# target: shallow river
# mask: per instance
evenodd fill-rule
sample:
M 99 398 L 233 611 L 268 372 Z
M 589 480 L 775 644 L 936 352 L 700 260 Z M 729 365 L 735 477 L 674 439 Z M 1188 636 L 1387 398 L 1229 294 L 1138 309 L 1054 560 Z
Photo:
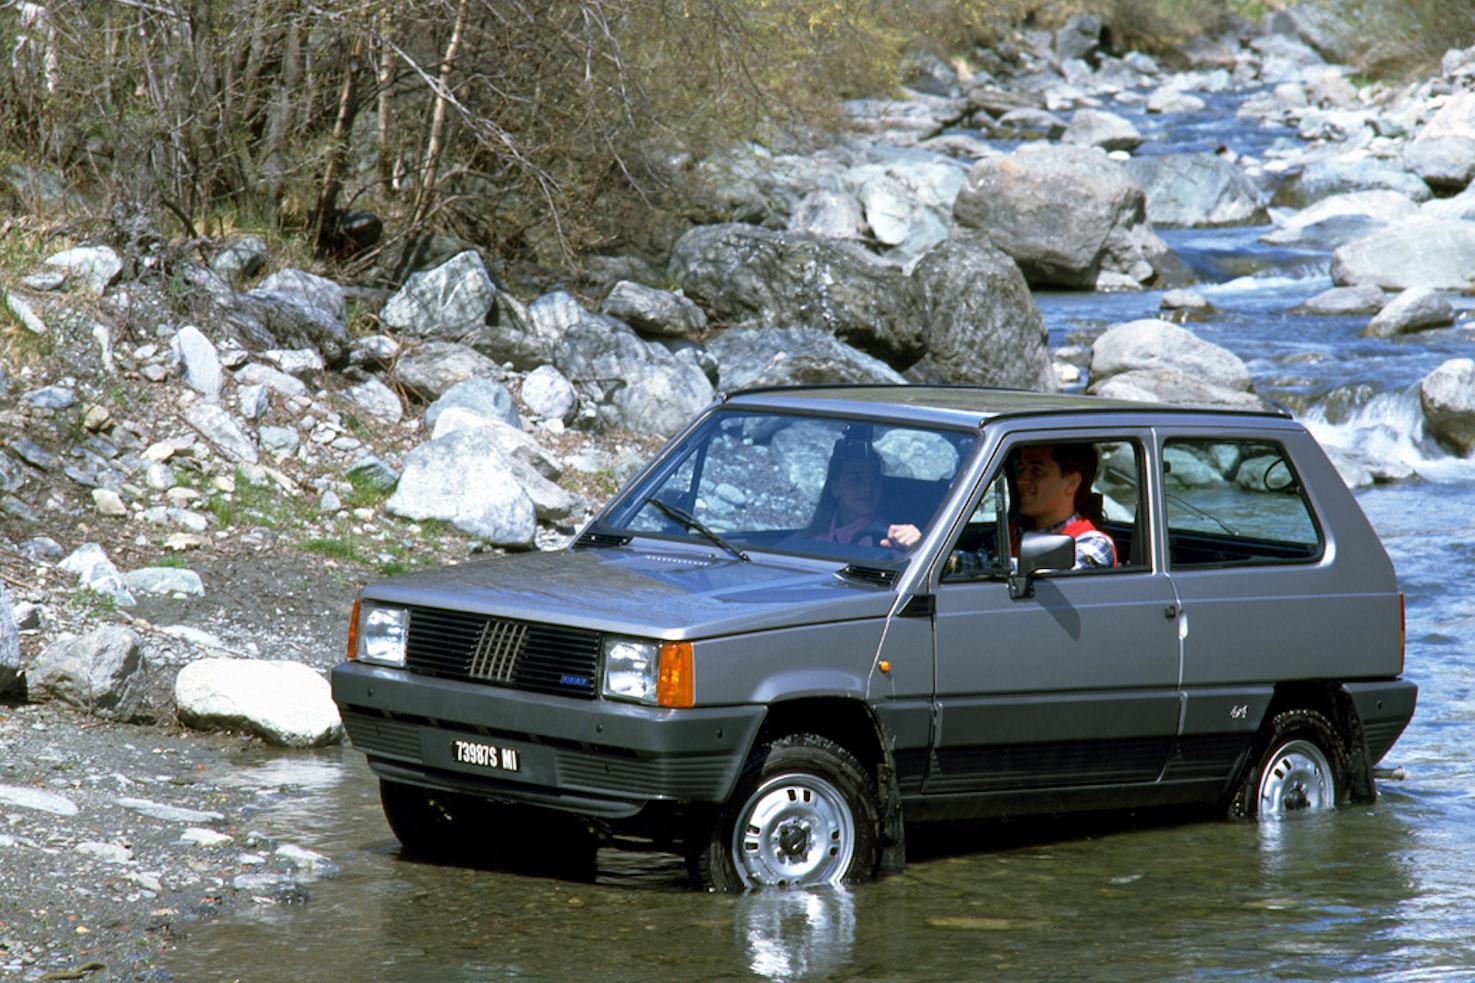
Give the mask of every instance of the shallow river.
M 411 980 L 730 979 L 964 980 L 979 979 L 1475 979 L 1475 544 L 1475 462 L 1451 459 L 1424 437 L 1412 385 L 1448 357 L 1475 355 L 1470 335 L 1458 328 L 1387 340 L 1360 339 L 1366 318 L 1306 318 L 1287 310 L 1331 285 L 1328 254 L 1261 247 L 1254 229 L 1165 231 L 1164 237 L 1194 266 L 1217 315 L 1190 328 L 1247 360 L 1261 392 L 1290 405 L 1325 441 L 1408 466 L 1416 477 L 1358 492 L 1360 500 L 1393 556 L 1407 600 L 1407 675 L 1421 686 L 1418 714 L 1386 763 L 1405 767 L 1406 781 L 1382 781 L 1377 805 L 1262 827 L 1181 814 L 913 829 L 908 871 L 857 889 L 719 897 L 690 892 L 676 858 L 601 850 L 594 882 L 402 862 L 378 807 L 376 783 L 357 753 L 345 748 L 313 753 L 246 752 L 215 780 L 282 787 L 284 798 L 247 825 L 325 853 L 343 868 L 336 877 L 310 885 L 311 901 L 194 925 L 165 968 L 178 979 Z M 1238 96 L 1218 96 L 1205 113 L 1169 121 L 1137 119 L 1165 149 L 1210 149 L 1219 142 L 1256 154 L 1280 134 L 1226 121 Z M 1070 333 L 1155 314 L 1160 294 L 1038 296 L 1056 346 Z

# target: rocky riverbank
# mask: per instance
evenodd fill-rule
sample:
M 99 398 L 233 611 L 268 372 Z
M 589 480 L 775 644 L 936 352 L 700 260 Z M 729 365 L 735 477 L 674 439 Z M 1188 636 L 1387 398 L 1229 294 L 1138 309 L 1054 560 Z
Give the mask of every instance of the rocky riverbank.
M 1181 53 L 1178 66 L 1105 48 L 1100 23 L 1082 17 L 1055 34 L 1024 34 L 1009 55 L 977 51 L 971 67 L 921 60 L 902 98 L 846 102 L 847 128 L 801 153 L 752 146 L 691 168 L 708 190 L 707 209 L 664 257 L 591 257 L 581 278 L 528 289 L 505 282 L 500 259 L 449 237 L 420 241 L 393 285 L 341 283 L 291 265 L 249 236 L 183 256 L 143 217 L 118 222 L 107 237 L 58 241 L 33 219 L 0 219 L 0 227 L 32 245 L 33 261 L 0 277 L 0 747 L 0 889 L 0 973 L 35 979 L 50 971 L 149 979 L 151 956 L 178 943 L 191 920 L 246 904 L 302 903 L 334 864 L 303 845 L 264 836 L 251 820 L 293 794 L 290 784 L 249 787 L 213 780 L 244 745 L 316 746 L 342 739 L 323 674 L 343 653 L 348 605 L 361 582 L 420 566 L 561 544 L 652 450 L 723 389 L 804 382 L 967 382 L 1240 407 L 1265 406 L 1244 360 L 1192 332 L 1214 309 L 1190 289 L 1165 293 L 1163 317 L 1105 326 L 1052 351 L 1032 291 L 1191 288 L 1192 274 L 1157 230 L 1272 222 L 1266 242 L 1332 252 L 1336 289 L 1300 302 L 1306 311 L 1366 316 L 1368 337 L 1410 336 L 1456 323 L 1451 297 L 1475 288 L 1475 48 L 1450 51 L 1437 75 L 1406 87 L 1360 85 L 1338 60 L 1336 37 L 1294 10 Z M 1239 115 L 1284 133 L 1258 150 L 1160 154 L 1125 115 L 1199 114 L 1215 95 L 1248 90 Z M 1427 430 L 1457 454 L 1475 448 L 1475 359 L 1452 358 L 1419 386 Z M 1397 464 L 1341 453 L 1337 461 L 1352 484 L 1405 478 Z M 21 201 L 44 191 L 44 177 L 14 165 L 0 174 Z

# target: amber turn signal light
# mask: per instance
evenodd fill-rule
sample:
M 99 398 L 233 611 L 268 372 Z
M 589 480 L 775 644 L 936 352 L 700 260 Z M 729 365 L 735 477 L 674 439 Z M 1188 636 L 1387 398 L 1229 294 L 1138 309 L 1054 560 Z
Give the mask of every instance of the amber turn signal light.
M 693 652 L 691 642 L 663 642 L 659 649 L 657 689 L 657 704 L 666 707 L 692 707 L 694 702 Z
M 350 623 L 348 630 L 347 653 L 347 659 L 351 661 L 356 658 L 357 640 L 361 601 L 356 599 L 353 604 Z

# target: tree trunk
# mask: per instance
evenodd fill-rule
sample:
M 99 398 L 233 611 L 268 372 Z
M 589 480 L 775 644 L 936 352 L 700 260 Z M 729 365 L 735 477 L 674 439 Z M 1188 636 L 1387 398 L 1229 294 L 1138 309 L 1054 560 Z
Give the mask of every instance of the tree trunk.
M 361 32 L 355 36 L 345 67 L 343 83 L 340 92 L 338 111 L 329 148 L 315 214 L 315 246 L 320 257 L 332 249 L 337 217 L 337 199 L 341 186 L 339 175 L 358 108 L 356 85 L 357 66 L 365 51 L 365 36 Z
M 414 228 L 423 222 L 431 206 L 439 159 L 442 153 L 445 134 L 447 109 L 453 65 L 460 48 L 468 1 L 460 0 L 452 33 L 440 71 L 430 131 L 421 170 L 419 186 L 410 225 Z

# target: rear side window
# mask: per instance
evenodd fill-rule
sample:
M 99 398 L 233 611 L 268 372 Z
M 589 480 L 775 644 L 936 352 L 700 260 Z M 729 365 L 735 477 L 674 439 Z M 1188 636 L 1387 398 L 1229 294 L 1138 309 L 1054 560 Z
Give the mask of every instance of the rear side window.
M 1289 455 L 1279 442 L 1256 440 L 1168 439 L 1163 448 L 1163 481 L 1170 564 L 1177 568 L 1315 561 L 1321 557 L 1324 546 L 1320 528 Z

